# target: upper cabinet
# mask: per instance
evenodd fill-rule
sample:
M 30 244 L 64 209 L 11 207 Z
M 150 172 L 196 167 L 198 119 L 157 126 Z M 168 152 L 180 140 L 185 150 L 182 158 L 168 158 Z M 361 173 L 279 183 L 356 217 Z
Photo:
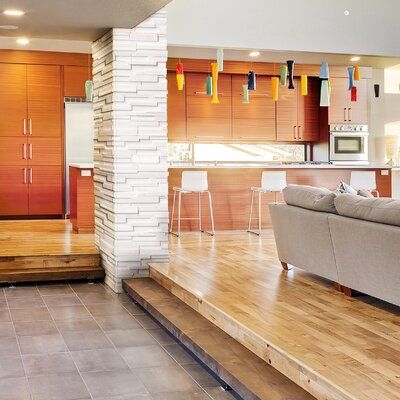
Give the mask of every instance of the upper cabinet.
M 263 139 L 267 141 L 276 140 L 276 126 L 275 122 L 276 114 L 276 108 L 275 104 L 272 100 L 272 89 L 271 78 L 267 76 L 257 76 L 256 91 L 249 91 L 250 104 L 243 104 L 243 84 L 247 83 L 247 75 L 232 75 L 232 97 L 233 139 L 238 140 L 258 140 Z
M 330 81 L 332 90 L 331 95 L 330 105 L 328 113 L 329 119 L 329 124 L 336 124 L 341 123 L 346 124 L 350 123 L 359 124 L 368 124 L 368 93 L 367 80 L 363 79 L 355 82 L 357 89 L 357 102 L 351 102 L 351 93 L 348 89 L 349 82 L 347 78 L 331 78 Z
M 64 97 L 86 97 L 85 84 L 87 80 L 91 79 L 91 68 L 80 66 L 64 66 Z
M 186 79 L 187 127 L 187 135 L 189 140 L 198 141 L 208 141 L 231 140 L 232 138 L 231 76 L 223 73 L 219 75 L 218 84 L 218 90 L 219 104 L 211 104 L 211 97 L 206 95 L 206 80 L 207 74 L 203 73 L 188 73 L 184 75 Z
M 295 89 L 279 86 L 279 96 L 277 104 L 277 141 L 298 142 L 318 141 L 319 137 L 319 78 L 308 78 L 308 96 L 301 95 L 300 84 L 300 79 L 295 77 Z
M 168 123 L 168 139 L 172 141 L 187 141 L 186 120 L 186 85 L 184 85 L 184 89 L 181 91 L 178 90 L 176 80 L 176 74 L 173 72 L 168 72 L 167 78 L 168 82 L 168 96 L 167 101 Z

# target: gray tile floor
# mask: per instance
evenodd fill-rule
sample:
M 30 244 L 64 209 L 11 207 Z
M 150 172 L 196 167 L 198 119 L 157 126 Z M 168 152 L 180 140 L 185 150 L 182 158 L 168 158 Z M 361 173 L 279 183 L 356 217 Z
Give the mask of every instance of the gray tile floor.
M 18 286 L 14 288 L 0 288 L 0 400 L 192 400 L 224 400 L 235 399 L 231 393 L 222 391 L 219 382 L 186 352 L 140 308 L 131 302 L 127 295 L 116 295 L 101 284 L 78 283 L 61 285 Z

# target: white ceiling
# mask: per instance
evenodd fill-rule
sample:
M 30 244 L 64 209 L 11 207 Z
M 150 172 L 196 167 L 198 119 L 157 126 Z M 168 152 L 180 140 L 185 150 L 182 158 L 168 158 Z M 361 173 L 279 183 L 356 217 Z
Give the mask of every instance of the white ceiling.
M 0 36 L 8 36 L 13 37 L 26 36 L 32 38 L 88 41 L 92 41 L 98 38 L 110 28 L 132 28 L 171 1 L 169 0 L 0 0 L 0 25 L 17 25 L 19 30 L 6 30 L 0 29 Z M 1 14 L 6 9 L 21 9 L 27 13 L 21 17 L 12 17 Z

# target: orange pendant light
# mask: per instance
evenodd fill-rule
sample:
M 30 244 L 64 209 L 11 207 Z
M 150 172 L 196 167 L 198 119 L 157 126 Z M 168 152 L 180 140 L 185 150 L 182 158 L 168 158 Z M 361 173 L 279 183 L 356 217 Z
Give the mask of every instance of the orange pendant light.
M 354 81 L 359 81 L 361 78 L 360 74 L 360 70 L 358 66 L 354 66 Z
M 279 83 L 280 79 L 277 77 L 271 77 L 272 91 L 272 100 L 275 102 L 279 101 L 278 100 L 279 87 Z
M 177 65 L 176 71 L 176 75 L 178 90 L 181 91 L 183 90 L 184 84 L 184 79 L 183 64 L 179 62 Z
M 218 70 L 219 66 L 217 62 L 213 62 L 212 64 L 211 62 L 212 76 L 212 99 L 211 103 L 213 104 L 217 104 L 219 103 L 218 94 L 218 87 L 217 89 L 218 83 Z

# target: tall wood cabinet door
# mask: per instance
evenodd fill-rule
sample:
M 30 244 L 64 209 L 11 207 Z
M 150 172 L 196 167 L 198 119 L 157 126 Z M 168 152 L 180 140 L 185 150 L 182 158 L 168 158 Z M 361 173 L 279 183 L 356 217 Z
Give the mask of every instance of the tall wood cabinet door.
M 319 78 L 308 78 L 308 92 L 307 96 L 301 96 L 301 90 L 298 91 L 298 139 L 305 142 L 318 141 L 319 139 L 319 105 L 320 99 L 319 82 Z
M 330 78 L 331 90 L 331 94 L 329 111 L 328 112 L 329 124 L 348 123 L 348 109 L 349 92 L 348 88 L 349 82 L 347 78 Z
M 36 65 L 27 65 L 27 73 L 28 111 L 29 125 L 28 127 L 29 135 L 33 137 L 61 137 L 61 117 L 62 113 L 61 100 L 61 70 L 59 66 Z
M 86 67 L 78 66 L 64 66 L 64 81 L 63 86 L 64 90 L 63 92 L 65 97 L 86 97 L 86 93 L 85 86 L 86 81 L 90 79 L 90 68 Z
M 22 166 L 26 166 L 28 158 L 28 150 L 27 139 L 24 137 L 0 137 L 0 165 L 5 166 L 15 166 L 17 165 Z
M 295 78 L 295 89 L 288 89 L 287 85 L 286 87 L 279 86 L 279 97 L 277 103 L 277 141 L 297 141 L 298 111 L 298 101 L 299 79 Z
M 348 119 L 350 123 L 361 124 L 368 124 L 368 81 L 365 79 L 361 79 L 360 81 L 356 81 L 355 84 L 357 88 L 357 101 L 353 102 L 349 101 L 348 106 Z
M 28 207 L 28 172 L 26 167 L 20 166 L 0 166 L 0 216 L 7 216 L 28 215 L 29 210 Z
M 62 214 L 62 166 L 33 166 L 28 169 L 29 193 L 29 215 L 57 215 Z
M 184 141 L 187 139 L 186 124 L 186 84 L 181 92 L 178 90 L 176 80 L 176 74 L 172 72 L 168 72 L 167 76 L 168 84 L 167 113 L 168 111 L 168 139 L 175 141 Z
M 22 137 L 26 131 L 23 127 L 26 126 L 27 110 L 26 74 L 26 65 L 10 64 L 0 64 L 0 137 L 6 136 L 11 137 Z
M 27 152 L 27 156 L 30 166 L 59 166 L 63 164 L 62 153 L 61 151 L 62 147 L 61 138 L 41 138 L 30 136 L 28 139 Z
M 247 82 L 247 75 L 234 75 L 232 78 L 232 111 L 233 123 L 232 130 L 234 140 L 264 140 L 268 141 L 276 139 L 276 109 L 275 104 L 272 100 L 272 89 L 271 78 L 266 76 L 257 77 L 257 90 L 249 92 L 250 104 L 243 104 L 243 84 Z

